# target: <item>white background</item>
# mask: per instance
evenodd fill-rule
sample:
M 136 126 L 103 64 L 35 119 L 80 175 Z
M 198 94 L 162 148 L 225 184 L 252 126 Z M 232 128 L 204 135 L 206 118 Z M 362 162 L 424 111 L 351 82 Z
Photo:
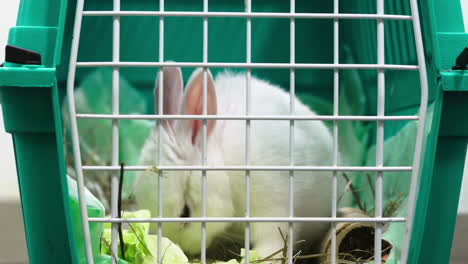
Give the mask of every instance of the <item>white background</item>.
M 2 114 L 0 109 L 0 203 L 14 200 L 18 200 L 18 188 L 16 178 L 16 172 L 11 136 L 4 131 Z M 19 0 L 0 0 L 0 62 L 3 62 L 4 58 L 4 48 L 7 38 L 9 28 L 15 25 L 15 23 Z M 459 213 L 468 213 L 468 170 L 465 168 L 465 174 L 459 206 Z M 460 0 L 464 11 L 465 31 L 468 31 L 468 0 Z M 0 262 L 2 262 L 1 255 L 0 257 Z M 468 158 L 466 164 L 468 166 Z
M 5 133 L 2 113 L 0 107 L 0 200 L 5 199 L 17 199 L 18 195 L 18 189 L 16 177 L 16 169 L 14 159 L 13 149 L 10 134 Z M 0 0 L 0 63 L 4 62 L 4 48 L 6 44 L 9 28 L 15 25 L 16 18 L 19 0 Z

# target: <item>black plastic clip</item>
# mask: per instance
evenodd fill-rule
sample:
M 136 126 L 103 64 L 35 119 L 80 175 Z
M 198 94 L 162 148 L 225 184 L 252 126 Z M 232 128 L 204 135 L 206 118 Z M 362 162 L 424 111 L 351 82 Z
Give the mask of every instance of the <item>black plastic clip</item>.
M 41 65 L 41 56 L 39 53 L 29 50 L 14 46 L 10 45 L 7 45 L 5 49 L 5 61 L 8 62 L 20 64 L 35 65 Z
M 468 47 L 467 47 L 463 49 L 463 50 L 458 56 L 456 60 L 456 65 L 452 67 L 452 70 L 467 70 L 468 62 Z

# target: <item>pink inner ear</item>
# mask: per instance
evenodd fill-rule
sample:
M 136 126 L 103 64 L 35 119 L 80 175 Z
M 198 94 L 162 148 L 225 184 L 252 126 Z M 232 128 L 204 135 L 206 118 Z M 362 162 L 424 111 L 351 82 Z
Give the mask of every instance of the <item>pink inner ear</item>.
M 202 122 L 199 120 L 195 120 L 193 121 L 189 121 L 193 123 L 192 125 L 191 123 L 192 128 L 192 132 L 191 141 L 193 145 L 195 145 L 197 136 L 198 135 L 198 131 L 201 131 L 202 129 Z
M 199 71 L 196 75 L 188 85 L 184 101 L 184 113 L 188 115 L 203 115 L 203 71 Z M 217 115 L 217 103 L 215 90 L 213 81 L 210 73 L 207 73 L 207 115 Z M 195 145 L 199 134 L 201 134 L 203 125 L 202 120 L 188 120 L 188 128 L 191 132 L 191 140 L 193 145 Z M 207 136 L 210 136 L 216 124 L 216 120 L 207 120 Z

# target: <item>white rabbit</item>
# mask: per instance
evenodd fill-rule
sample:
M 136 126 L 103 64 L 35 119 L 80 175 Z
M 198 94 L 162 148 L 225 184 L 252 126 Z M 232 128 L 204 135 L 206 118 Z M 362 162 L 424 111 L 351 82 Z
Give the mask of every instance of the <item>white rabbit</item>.
M 144 146 L 140 159 L 142 165 L 181 166 L 201 165 L 202 120 L 172 120 L 162 122 L 161 133 L 162 153 L 158 164 L 158 132 L 155 128 Z M 162 180 L 162 193 L 163 217 L 198 217 L 202 216 L 201 171 L 165 171 Z M 206 166 L 245 166 L 245 142 L 246 122 L 242 120 L 207 120 Z M 245 171 L 207 171 L 206 217 L 245 217 Z M 250 166 L 289 166 L 289 121 L 267 120 L 251 120 L 250 154 Z M 252 217 L 288 217 L 289 208 L 289 171 L 251 171 L 251 195 L 250 208 Z M 332 172 L 316 171 L 296 171 L 295 175 L 294 188 L 294 217 L 326 217 L 331 215 Z M 293 157 L 295 166 L 332 166 L 332 136 L 322 121 L 296 121 L 294 125 L 295 140 Z M 177 114 L 202 115 L 203 70 L 198 69 L 192 75 L 183 94 L 183 83 L 180 69 L 173 67 L 164 68 L 163 111 L 167 115 Z M 246 115 L 246 74 L 219 73 L 215 81 L 208 70 L 207 77 L 207 115 Z M 290 98 L 288 93 L 274 85 L 259 79 L 251 77 L 251 115 L 289 115 Z M 286 234 L 288 230 L 288 223 L 251 223 L 251 244 L 264 258 L 284 246 L 278 227 Z M 163 235 L 179 245 L 187 254 L 199 254 L 201 249 L 201 223 L 163 223 Z M 157 177 L 147 172 L 141 174 L 135 194 L 139 208 L 149 208 L 153 216 L 157 216 Z M 330 224 L 318 222 L 311 223 L 294 223 L 294 241 L 304 239 L 314 243 L 323 236 Z M 236 234 L 242 238 L 244 231 L 243 224 L 223 223 L 207 223 L 206 243 L 208 248 L 219 237 L 227 233 Z M 315 113 L 295 98 L 294 103 L 295 115 L 314 115 Z M 155 91 L 156 104 L 158 101 L 158 80 Z M 152 233 L 156 230 L 157 225 L 152 225 Z

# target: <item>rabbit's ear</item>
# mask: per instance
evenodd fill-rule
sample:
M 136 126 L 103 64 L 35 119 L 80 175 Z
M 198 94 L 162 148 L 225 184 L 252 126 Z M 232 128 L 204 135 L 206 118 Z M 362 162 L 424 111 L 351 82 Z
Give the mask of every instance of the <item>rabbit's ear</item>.
M 182 109 L 183 114 L 190 115 L 203 115 L 203 76 L 204 74 L 202 69 L 197 69 L 192 75 L 186 88 Z M 209 70 L 207 70 L 206 77 L 207 82 L 206 86 L 207 90 L 206 95 L 206 115 L 217 115 L 217 101 L 213 78 Z M 202 120 L 187 120 L 185 128 L 188 129 L 192 144 L 196 144 L 197 137 L 202 133 Z M 216 124 L 216 120 L 207 120 L 207 137 L 211 134 Z
M 181 71 L 179 67 L 164 67 L 158 74 L 156 81 L 154 92 L 155 100 L 155 111 L 158 115 L 159 106 L 160 87 L 161 77 L 163 80 L 163 101 L 162 99 L 163 113 L 165 115 L 174 115 L 179 114 L 182 99 L 183 87 L 183 83 Z M 176 120 L 165 120 L 161 123 L 165 126 L 173 127 L 174 121 Z

